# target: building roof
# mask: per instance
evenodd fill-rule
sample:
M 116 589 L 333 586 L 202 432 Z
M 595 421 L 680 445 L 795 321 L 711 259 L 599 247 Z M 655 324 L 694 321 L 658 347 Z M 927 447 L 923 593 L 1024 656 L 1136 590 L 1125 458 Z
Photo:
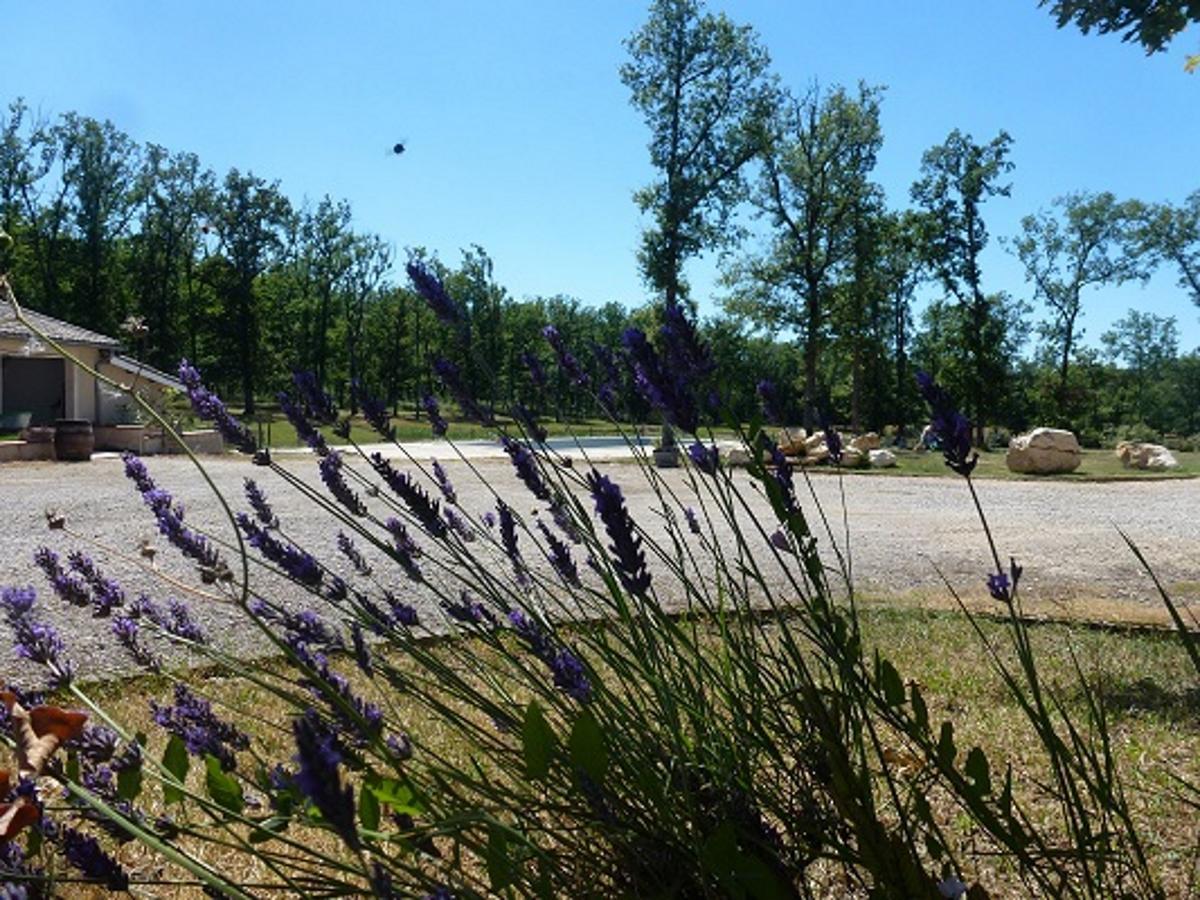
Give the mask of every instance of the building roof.
M 24 316 L 50 338 L 61 343 L 112 349 L 119 348 L 120 342 L 116 339 L 28 309 L 23 309 Z M 25 339 L 31 336 L 31 332 L 17 320 L 14 311 L 7 303 L 0 302 L 0 337 Z
M 130 357 L 115 354 L 102 363 L 135 375 L 157 384 L 180 391 L 184 390 L 183 384 L 176 378 Z

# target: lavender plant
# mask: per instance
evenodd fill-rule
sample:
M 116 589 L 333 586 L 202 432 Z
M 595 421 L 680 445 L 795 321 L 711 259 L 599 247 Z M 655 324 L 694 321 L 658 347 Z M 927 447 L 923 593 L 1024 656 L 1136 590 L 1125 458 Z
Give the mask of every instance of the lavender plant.
M 994 564 L 986 587 L 1007 612 L 1017 666 L 977 633 L 1051 761 L 1054 828 L 1015 797 L 1011 774 L 976 747 L 961 752 L 952 721 L 935 722 L 921 690 L 878 653 L 866 653 L 852 594 L 834 589 L 825 561 L 844 557 L 811 488 L 806 496 L 762 421 L 727 421 L 752 460 L 744 473 L 725 465 L 711 429 L 720 406 L 706 350 L 680 309 L 666 309 L 658 335 L 627 332 L 622 357 L 650 403 L 691 439 L 683 470 L 667 475 L 648 465 L 640 436 L 616 421 L 640 467 L 602 467 L 579 441 L 568 451 L 551 448 L 526 407 L 508 421 L 469 395 L 454 364 L 436 359 L 432 367 L 463 413 L 494 427 L 513 471 L 503 484 L 448 441 L 456 472 L 479 481 L 469 493 L 442 462 L 415 458 L 399 443 L 386 455 L 353 444 L 335 450 L 321 430 L 337 413 L 311 377 L 300 373 L 280 404 L 313 453 L 316 480 L 269 456 L 185 361 L 179 371 L 193 405 L 257 468 L 245 484 L 245 509 L 214 491 L 231 525 L 227 534 L 198 528 L 144 460 L 127 455 L 124 471 L 176 559 L 159 570 L 164 596 L 129 600 L 102 558 L 40 550 L 35 563 L 60 601 L 112 618 L 113 644 L 171 686 L 171 700 L 151 707 L 154 736 L 130 732 L 81 684 L 61 638 L 39 619 L 33 588 L 5 588 L 0 603 L 20 654 L 44 674 L 13 691 L 9 711 L 33 709 L 28 733 L 13 725 L 18 758 L 42 746 L 41 765 L 0 783 L 0 867 L 31 896 L 46 888 L 54 865 L 114 890 L 137 884 L 139 875 L 121 866 L 119 847 L 134 840 L 160 859 L 172 884 L 240 898 L 271 894 L 453 897 L 518 896 L 982 898 L 987 886 L 961 880 L 978 867 L 931 801 L 940 796 L 971 823 L 987 853 L 998 853 L 1029 892 L 1065 897 L 1162 895 L 1113 764 L 1102 704 L 1089 693 L 1087 721 L 1074 721 L 1060 695 L 1042 683 L 1019 599 L 1020 567 L 1002 565 L 974 489 L 969 424 L 932 380 L 921 378 L 941 450 L 977 505 Z M 196 627 L 179 590 L 201 603 L 225 603 L 262 638 L 263 660 L 234 658 Z M 206 696 L 205 683 L 170 667 L 158 650 L 180 645 L 271 703 L 269 714 Z M 51 690 L 89 715 L 45 753 L 37 726 L 38 690 Z M 309 515 L 328 519 L 328 542 L 303 541 L 269 499 L 280 490 L 298 493 Z M 408 275 L 441 320 L 458 328 L 466 315 L 432 271 L 414 261 Z M 545 333 L 560 367 L 579 389 L 598 391 L 559 332 Z M 639 478 L 655 500 L 652 517 L 633 510 L 622 485 Z M 384 440 L 395 438 L 382 406 L 360 396 Z M 434 396 L 423 400 L 435 436 L 449 430 Z M 768 412 L 779 403 L 775 386 L 758 386 Z

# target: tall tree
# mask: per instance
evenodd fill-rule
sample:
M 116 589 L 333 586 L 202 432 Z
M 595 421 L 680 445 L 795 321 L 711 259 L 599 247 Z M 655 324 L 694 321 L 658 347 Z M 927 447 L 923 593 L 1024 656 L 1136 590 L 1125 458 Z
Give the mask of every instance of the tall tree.
M 233 339 L 235 353 L 234 366 L 242 391 L 244 412 L 251 415 L 255 407 L 256 376 L 259 370 L 257 356 L 260 346 L 260 314 L 255 281 L 274 261 L 282 246 L 282 232 L 291 213 L 290 204 L 275 185 L 248 173 L 244 175 L 233 168 L 226 177 L 216 200 L 212 225 L 215 229 L 220 249 L 230 275 L 225 281 L 225 325 Z
M 336 295 L 353 264 L 354 237 L 351 231 L 351 209 L 346 201 L 333 201 L 327 194 L 315 209 L 302 215 L 300 223 L 300 257 L 298 263 L 304 271 L 303 280 L 308 290 L 302 299 L 304 320 L 307 325 L 308 359 L 318 383 L 324 390 L 327 386 L 329 359 L 329 338 L 335 312 Z
M 1155 261 L 1164 260 L 1176 266 L 1179 276 L 1178 285 L 1186 291 L 1194 303 L 1200 306 L 1200 190 L 1193 192 L 1181 205 L 1160 204 L 1149 207 L 1143 214 L 1139 236 L 1142 249 Z
M 646 24 L 625 41 L 631 59 L 621 68 L 621 77 L 652 133 L 649 147 L 652 162 L 662 177 L 634 195 L 640 209 L 653 215 L 654 224 L 644 232 L 639 259 L 646 281 L 672 305 L 686 291 L 680 271 L 686 259 L 726 241 L 730 212 L 743 193 L 742 167 L 759 152 L 761 123 L 770 102 L 765 78 L 769 59 L 750 27 L 735 25 L 722 14 L 707 14 L 698 0 L 653 0 Z
M 140 149 L 130 138 L 111 123 L 67 113 L 53 131 L 60 145 L 61 177 L 69 189 L 72 221 L 76 231 L 81 258 L 73 283 L 72 312 L 75 321 L 103 331 L 112 331 L 127 312 L 127 298 L 117 285 L 116 249 L 137 209 L 137 185 L 141 167 Z
M 883 140 L 878 118 L 881 89 L 860 84 L 855 95 L 838 86 L 824 92 L 813 86 L 801 99 L 781 95 L 768 128 L 760 183 L 752 199 L 774 228 L 768 248 L 743 264 L 741 300 L 732 305 L 761 324 L 796 331 L 804 346 L 804 415 L 807 428 L 815 426 L 820 398 L 818 372 L 832 280 L 855 259 L 855 216 L 878 202 L 879 189 L 868 180 Z
M 966 395 L 969 413 L 975 424 L 975 442 L 982 447 L 984 418 L 995 410 L 996 393 L 985 374 L 989 366 L 987 338 L 990 302 L 981 282 L 980 256 L 989 241 L 981 207 L 990 196 L 1010 196 L 1011 185 L 998 182 L 1013 166 L 1007 158 L 1012 139 L 1003 131 L 988 144 L 979 144 L 955 128 L 944 143 L 933 147 L 922 156 L 921 178 L 912 185 L 911 198 L 926 211 L 925 259 L 947 293 L 953 297 L 965 314 L 961 319 L 963 344 L 966 355 Z
M 1027 280 L 1033 283 L 1035 296 L 1046 304 L 1053 317 L 1039 328 L 1048 347 L 1056 355 L 1058 371 L 1058 417 L 1061 424 L 1069 424 L 1071 413 L 1068 395 L 1069 368 L 1077 341 L 1083 334 L 1077 323 L 1082 311 L 1082 294 L 1086 288 L 1122 283 L 1131 279 L 1145 277 L 1147 268 L 1131 245 L 1130 225 L 1136 212 L 1136 205 L 1117 202 L 1112 193 L 1073 193 L 1054 200 L 1055 212 L 1042 211 L 1022 219 L 1022 235 L 1014 242 L 1015 250 L 1025 268 Z
M 1123 41 L 1139 43 L 1148 54 L 1162 51 L 1173 38 L 1190 24 L 1200 24 L 1200 3 L 1195 0 L 1039 0 L 1039 6 L 1051 5 L 1051 12 L 1060 28 L 1073 23 L 1086 35 L 1095 29 L 1099 34 L 1120 33 Z

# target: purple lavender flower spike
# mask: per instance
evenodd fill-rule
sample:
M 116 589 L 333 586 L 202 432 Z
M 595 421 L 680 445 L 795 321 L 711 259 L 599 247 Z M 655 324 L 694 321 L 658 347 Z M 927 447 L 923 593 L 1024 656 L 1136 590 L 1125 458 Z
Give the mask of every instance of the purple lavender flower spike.
M 526 435 L 537 443 L 544 444 L 549 436 L 547 431 L 536 419 L 532 411 L 519 402 L 513 405 L 511 413 L 514 420 L 520 424 Z
M 785 456 L 777 445 L 771 445 L 771 460 L 773 468 L 773 477 L 782 492 L 784 510 L 789 514 L 797 511 L 798 507 L 795 491 L 791 465 Z
M 245 477 L 244 482 L 244 492 L 258 520 L 267 529 L 277 528 L 279 523 L 264 493 L 254 480 Z
M 459 602 L 442 601 L 442 607 L 449 617 L 462 624 L 490 626 L 495 624 L 495 617 L 489 610 L 476 600 L 466 591 L 462 591 Z
M 313 418 L 324 424 L 330 424 L 337 420 L 338 414 L 337 405 L 331 396 L 322 389 L 314 373 L 310 371 L 296 370 L 292 372 L 292 382 L 296 388 L 306 416 Z
M 537 355 L 529 350 L 527 350 L 521 353 L 520 359 L 523 365 L 527 368 L 533 385 L 538 388 L 544 388 L 547 382 L 546 374 L 541 362 Z
M 372 573 L 372 568 L 349 536 L 339 530 L 337 537 L 337 545 L 340 552 L 349 560 L 360 575 L 368 576 Z
M 451 508 L 446 508 L 443 512 L 443 518 L 452 531 L 459 536 L 459 538 L 465 542 L 473 542 L 476 536 L 474 531 L 464 517 Z
M 552 325 L 546 325 L 541 333 L 554 350 L 555 350 L 560 368 L 568 377 L 572 384 L 578 387 L 586 387 L 590 382 L 588 375 L 583 370 L 575 356 L 570 352 L 562 338 L 558 329 Z
M 49 674 L 49 686 L 55 690 L 69 685 L 73 678 L 73 667 L 65 655 L 65 645 L 61 637 L 53 627 L 33 619 L 31 610 L 36 602 L 36 593 L 33 588 L 3 587 L 0 591 L 0 609 L 14 636 L 14 650 L 19 657 L 44 666 Z
M 992 598 L 1000 602 L 1008 602 L 1010 585 L 1008 575 L 1002 572 L 997 572 L 989 575 L 987 579 L 987 584 L 989 592 Z
M 457 495 L 447 473 L 441 464 L 436 459 L 432 459 L 431 464 L 435 479 L 444 498 L 448 504 L 457 504 Z
M 577 567 L 572 558 L 569 546 L 555 536 L 545 524 L 539 520 L 537 524 L 548 544 L 548 557 L 555 570 L 567 585 L 578 587 L 581 584 Z
M 978 454 L 973 452 L 971 437 L 971 423 L 958 411 L 949 395 L 926 372 L 917 372 L 916 377 L 921 394 L 929 405 L 932 413 L 931 426 L 936 447 L 942 451 L 947 466 L 960 475 L 968 478 L 978 462 Z
M 545 629 L 521 610 L 513 610 L 507 615 L 514 632 L 526 645 L 532 654 L 550 669 L 556 686 L 581 703 L 588 703 L 592 698 L 592 687 L 582 662 L 576 654 L 570 650 L 557 647 Z
M 694 534 L 701 534 L 701 528 L 695 508 L 689 506 L 685 508 L 684 513 L 689 529 Z
M 826 425 L 824 431 L 825 443 L 829 453 L 829 457 L 835 465 L 840 466 L 843 458 L 843 444 L 841 436 L 832 425 Z
M 770 543 L 777 549 L 783 552 L 791 552 L 792 548 L 787 535 L 782 529 L 777 529 L 769 536 Z
M 683 370 L 660 358 L 642 331 L 636 328 L 628 328 L 622 338 L 638 389 L 651 404 L 656 407 L 669 423 L 677 426 L 689 434 L 695 434 L 699 425 L 699 417 L 692 392 L 691 383 Z
M 344 784 L 339 772 L 344 756 L 336 734 L 310 709 L 293 721 L 293 732 L 297 750 L 295 758 L 299 768 L 294 780 L 303 795 L 310 800 L 349 846 L 356 849 L 359 845 L 355 823 L 355 810 L 352 787 Z
M 429 495 L 409 474 L 396 471 L 383 456 L 375 452 L 370 459 L 373 468 L 395 494 L 401 499 L 412 514 L 433 538 L 444 538 L 449 530 L 447 526 L 440 516 L 440 504 Z
M 109 891 L 127 891 L 130 883 L 128 875 L 119 863 L 103 850 L 96 838 L 66 826 L 60 826 L 57 831 L 56 840 L 68 862 L 89 878 L 101 880 Z
M 536 459 L 530 450 L 523 444 L 506 435 L 502 439 L 502 446 L 510 458 L 518 476 L 530 491 L 538 500 L 550 500 L 551 494 L 538 468 Z
M 465 415 L 488 428 L 495 425 L 494 412 L 489 408 L 480 405 L 467 389 L 458 366 L 443 357 L 436 357 L 431 364 L 434 372 L 454 398 Z
M 277 394 L 278 402 L 282 411 L 301 439 L 318 455 L 323 457 L 331 452 L 323 435 L 313 427 L 305 413 L 289 394 L 281 392 Z
M 235 727 L 221 720 L 215 715 L 209 702 L 193 693 L 184 684 L 175 684 L 173 706 L 161 706 L 152 700 L 150 704 L 154 720 L 161 727 L 182 740 L 189 753 L 198 756 L 210 754 L 217 758 L 225 771 L 232 771 L 236 766 L 235 752 L 249 748 L 249 737 Z
M 136 663 L 152 672 L 159 672 L 161 668 L 161 661 L 140 641 L 140 625 L 135 617 L 125 615 L 114 618 L 112 622 L 112 631 L 117 640 L 129 653 Z
M 432 426 L 432 431 L 434 435 L 440 437 L 445 435 L 448 429 L 448 422 L 442 417 L 437 399 L 431 393 L 426 393 L 422 395 L 421 404 L 422 408 L 426 413 Z
M 512 565 L 518 585 L 526 589 L 531 588 L 533 583 L 518 546 L 518 537 L 515 518 L 510 507 L 502 501 L 498 501 L 497 510 L 501 543 Z
M 719 452 L 715 445 L 707 445 L 695 440 L 688 448 L 688 455 L 694 465 L 702 472 L 709 475 L 715 475 L 719 467 Z
M 352 391 L 359 401 L 364 419 L 384 440 L 391 441 L 395 439 L 396 428 L 391 424 L 391 417 L 386 404 L 366 391 L 362 383 L 356 380 L 352 385 Z
M 160 532 L 186 556 L 196 561 L 200 565 L 202 579 L 208 583 L 228 576 L 228 570 L 214 547 L 202 536 L 192 531 L 184 525 L 182 506 L 175 503 L 169 493 L 156 487 L 143 462 L 135 454 L 125 453 L 123 457 L 126 475 L 133 481 L 142 495 L 143 500 L 156 516 Z
M 586 475 L 586 481 L 595 503 L 596 511 L 605 526 L 612 542 L 609 548 L 615 556 L 614 563 L 620 581 L 625 589 L 636 595 L 643 596 L 649 591 L 651 581 L 642 549 L 642 541 L 628 512 L 619 486 L 606 476 L 593 469 Z
M 481 518 L 485 526 L 490 529 L 496 527 L 497 523 L 497 518 L 494 512 L 490 511 L 485 511 Z
M 354 657 L 357 665 L 362 672 L 368 676 L 372 676 L 373 672 L 370 654 L 362 629 L 358 622 L 352 622 L 350 627 Z
M 764 415 L 769 422 L 778 425 L 783 425 L 784 419 L 782 403 L 774 382 L 768 379 L 763 379 L 758 382 L 756 390 L 761 402 Z
M 85 607 L 91 604 L 91 592 L 84 577 L 77 572 L 69 572 L 62 567 L 58 555 L 48 547 L 42 546 L 34 552 L 34 562 L 42 570 L 54 591 L 61 599 L 74 606 Z
M 390 518 L 385 526 L 395 539 L 391 549 L 391 554 L 411 580 L 418 582 L 424 582 L 424 577 L 422 571 L 415 561 L 421 554 L 420 548 L 412 539 L 403 523 L 395 518 Z
M 249 430 L 229 413 L 223 402 L 203 385 L 200 373 L 184 358 L 180 363 L 178 372 L 180 380 L 183 384 L 193 409 L 201 418 L 212 422 L 225 440 L 232 444 L 242 453 L 253 454 L 257 448 L 256 440 Z
M 334 450 L 330 450 L 328 454 L 320 460 L 318 465 L 321 478 L 332 495 L 355 516 L 362 516 L 366 514 L 366 508 L 356 493 L 347 485 L 342 472 L 342 464 L 341 454 Z
M 461 306 L 447 292 L 440 278 L 421 261 L 413 258 L 406 265 L 406 271 L 416 291 L 444 325 L 461 326 L 465 321 L 465 316 Z
M 320 585 L 323 579 L 324 571 L 313 556 L 293 545 L 278 540 L 245 513 L 238 513 L 236 517 L 238 527 L 246 534 L 249 544 L 256 549 L 267 559 L 279 566 L 287 575 L 303 585 L 314 588 Z

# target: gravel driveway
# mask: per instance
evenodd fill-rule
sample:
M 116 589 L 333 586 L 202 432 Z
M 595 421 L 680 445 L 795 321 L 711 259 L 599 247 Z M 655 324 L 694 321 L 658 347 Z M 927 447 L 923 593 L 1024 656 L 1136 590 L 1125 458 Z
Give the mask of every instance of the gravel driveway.
M 977 487 L 1003 556 L 1014 555 L 1025 568 L 1023 590 L 1032 597 L 1080 596 L 1125 604 L 1153 604 L 1150 585 L 1115 529 L 1119 525 L 1139 543 L 1166 584 L 1200 581 L 1200 479 L 1092 484 L 1028 481 L 981 481 Z M 30 560 L 35 549 L 44 543 L 61 554 L 78 547 L 91 551 L 105 571 L 120 580 L 130 598 L 144 591 L 161 600 L 174 592 L 130 562 L 121 560 L 46 527 L 46 509 L 65 512 L 71 531 L 136 558 L 139 545 L 147 539 L 159 548 L 158 565 L 191 585 L 198 581 L 163 539 L 124 473 L 121 460 L 109 457 L 82 464 L 23 463 L 0 466 L 0 495 L 5 513 L 0 525 L 0 585 L 33 584 L 39 589 L 39 615 L 61 628 L 76 666 L 91 675 L 112 675 L 129 669 L 127 654 L 113 643 L 108 622 L 58 601 Z M 943 592 L 937 567 L 957 586 L 978 594 L 988 566 L 987 549 L 964 484 L 958 479 L 846 476 L 844 486 L 856 583 L 870 591 L 904 595 L 927 590 Z M 323 559 L 335 558 L 336 528 L 275 475 L 238 457 L 210 460 L 207 470 L 237 509 L 243 508 L 242 479 L 255 476 L 269 495 L 288 535 Z M 176 457 L 147 458 L 152 477 L 186 505 L 188 524 L 227 536 L 231 533 L 190 461 Z M 229 650 L 253 652 L 260 641 L 233 608 L 194 599 L 190 605 L 208 633 Z M 471 452 L 473 467 L 526 518 L 537 504 L 515 477 L 507 460 L 486 449 Z M 449 449 L 429 445 L 417 447 L 418 459 L 440 452 L 466 510 L 478 516 L 491 505 L 490 492 L 471 478 L 464 463 L 448 461 Z M 656 498 L 629 464 L 603 462 L 600 467 L 623 487 L 632 515 L 640 523 L 652 523 Z M 816 492 L 841 534 L 838 478 L 823 473 L 812 477 Z M 286 470 L 318 486 L 314 459 L 299 454 L 279 458 Z M 25 664 L 6 650 L 0 652 L 0 677 L 17 677 Z M 271 596 L 294 597 L 296 592 L 287 582 L 267 582 L 265 589 Z M 656 582 L 666 603 L 674 597 L 668 578 Z M 684 490 L 682 472 L 668 473 L 668 484 Z M 393 586 L 411 595 L 409 584 L 398 577 Z

